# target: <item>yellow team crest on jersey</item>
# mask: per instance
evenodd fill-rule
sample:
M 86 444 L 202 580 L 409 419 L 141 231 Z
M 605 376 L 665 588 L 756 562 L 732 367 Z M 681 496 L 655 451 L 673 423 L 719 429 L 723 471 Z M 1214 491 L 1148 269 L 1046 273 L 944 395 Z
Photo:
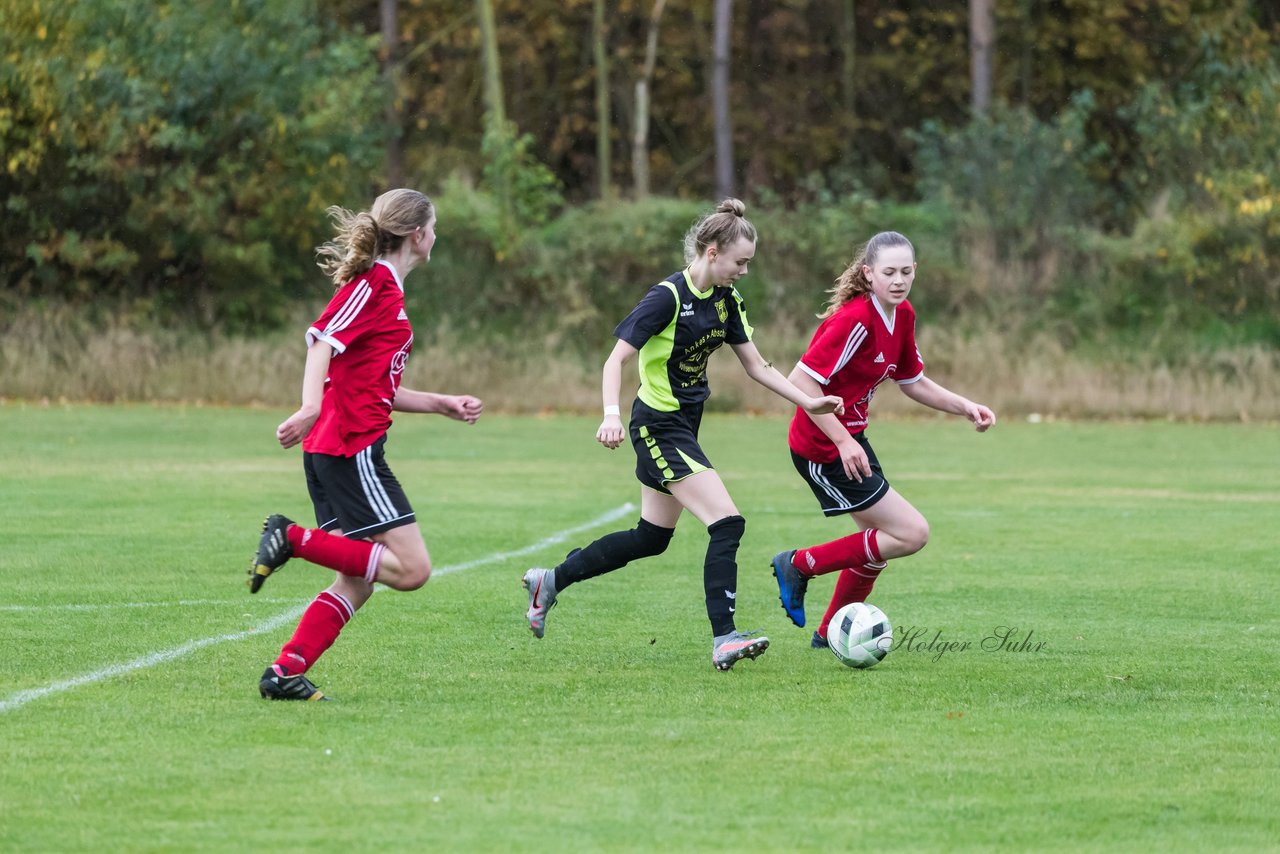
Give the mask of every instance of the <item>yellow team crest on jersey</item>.
M 728 312 L 727 311 L 726 301 L 723 298 L 715 303 L 715 308 L 720 322 L 724 322 L 727 321 Z

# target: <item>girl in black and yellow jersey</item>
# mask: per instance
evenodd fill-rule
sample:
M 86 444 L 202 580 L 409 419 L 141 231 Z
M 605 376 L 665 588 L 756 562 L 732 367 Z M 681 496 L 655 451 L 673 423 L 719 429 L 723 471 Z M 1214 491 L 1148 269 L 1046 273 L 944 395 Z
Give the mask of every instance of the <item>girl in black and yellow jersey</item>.
M 760 656 L 770 644 L 767 638 L 735 629 L 737 554 L 746 523 L 697 440 L 703 405 L 708 396 L 707 361 L 722 344 L 729 344 L 750 378 L 814 415 L 843 411 L 838 397 L 811 397 L 798 389 L 763 359 L 752 341 L 752 330 L 734 282 L 746 275 L 756 247 L 756 230 L 744 216 L 745 206 L 737 199 L 727 199 L 691 229 L 685 240 L 686 268 L 652 287 L 638 305 L 614 330 L 618 340 L 603 369 L 604 419 L 595 436 L 606 448 L 616 449 L 625 438 L 619 403 L 623 367 L 639 354 L 640 389 L 631 411 L 630 436 L 637 458 L 636 474 L 641 484 L 641 517 L 634 529 L 611 533 L 570 554 L 556 569 L 529 569 L 522 578 L 529 595 L 528 620 L 535 637 L 543 637 L 547 612 L 568 585 L 617 569 L 633 560 L 661 554 L 668 545 L 684 508 L 706 525 L 710 536 L 704 567 L 706 606 L 713 634 L 712 664 L 719 670 L 729 670 L 738 660 Z

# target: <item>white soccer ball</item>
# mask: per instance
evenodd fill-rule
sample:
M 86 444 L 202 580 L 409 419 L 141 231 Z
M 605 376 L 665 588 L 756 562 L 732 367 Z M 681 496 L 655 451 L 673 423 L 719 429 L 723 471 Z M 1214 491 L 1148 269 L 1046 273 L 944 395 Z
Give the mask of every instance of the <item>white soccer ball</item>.
M 878 607 L 865 603 L 852 603 L 839 609 L 829 623 L 827 637 L 830 649 L 843 664 L 853 668 L 863 669 L 872 667 L 879 663 L 891 650 L 893 636 L 892 627 L 887 616 Z

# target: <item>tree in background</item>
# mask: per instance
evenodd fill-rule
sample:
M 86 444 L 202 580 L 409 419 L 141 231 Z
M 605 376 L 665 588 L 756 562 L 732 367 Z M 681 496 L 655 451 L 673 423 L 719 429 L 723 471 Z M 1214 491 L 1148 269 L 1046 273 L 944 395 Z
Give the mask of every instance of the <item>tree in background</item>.
M 561 202 L 557 179 L 532 153 L 533 137 L 519 132 L 516 123 L 507 120 L 496 27 L 491 0 L 476 0 L 476 12 L 480 30 L 484 73 L 485 128 L 482 150 L 484 156 L 483 173 L 496 195 L 499 209 L 499 220 L 490 238 L 502 256 L 508 254 L 525 238 L 527 228 L 544 224 Z
M 995 29 L 993 0 L 969 0 L 969 18 L 972 103 L 972 111 L 975 116 L 985 115 L 991 106 L 993 69 L 995 57 Z
M 1280 344 L 1280 136 L 1280 59 L 1258 19 L 1247 13 L 1251 4 L 1238 1 L 1210 16 L 1192 37 L 1199 56 L 1177 79 L 1150 81 L 1122 116 L 1133 123 L 1141 141 L 1137 147 L 1143 157 L 1130 173 L 1134 194 L 1150 202 L 1134 233 L 1121 269 L 1130 280 L 1140 282 L 1153 305 L 1142 308 L 1156 318 L 1163 304 L 1197 305 L 1200 315 L 1235 323 L 1243 316 L 1268 319 L 1270 337 Z
M 648 23 L 643 62 L 641 72 L 635 84 L 634 107 L 634 128 L 632 158 L 633 190 L 635 198 L 644 200 L 650 193 L 649 153 L 650 87 L 657 59 L 657 48 L 660 22 L 667 0 L 654 0 Z
M 734 176 L 733 137 L 729 84 L 732 25 L 732 0 L 715 0 L 715 19 L 713 41 L 713 63 L 711 93 L 714 117 L 716 195 L 719 199 L 736 195 Z
M 500 127 L 506 123 L 505 101 L 503 91 L 497 32 L 493 8 L 491 0 L 475 0 L 476 17 L 478 22 L 480 37 L 484 87 L 485 121 L 487 131 L 496 126 Z
M 597 190 L 598 196 L 603 199 L 612 199 L 613 189 L 611 171 L 611 107 L 609 89 L 609 75 L 607 45 L 607 27 L 605 21 L 605 0 L 593 0 L 592 39 L 595 70 L 596 114 Z
M 840 7 L 840 38 L 839 51 L 841 60 L 840 73 L 840 104 L 846 120 L 851 120 L 857 109 L 856 99 L 857 87 L 856 69 L 857 51 L 856 45 L 857 27 L 855 0 L 842 0 Z M 853 135 L 849 133 L 846 151 L 846 163 L 852 163 L 855 153 L 855 141 Z
M 397 9 L 397 0 L 380 0 L 381 44 L 381 58 L 383 74 L 387 91 L 386 121 L 390 132 L 387 143 L 386 170 L 386 187 L 390 189 L 404 186 L 403 167 L 403 124 L 399 69 L 399 29 Z
M 1080 95 L 1051 122 L 1043 122 L 1027 109 L 998 104 L 958 128 L 929 122 L 911 136 L 916 141 L 920 191 L 925 197 L 960 215 L 955 235 L 964 248 L 962 258 L 968 273 L 966 288 L 950 295 L 955 308 L 968 299 L 983 302 L 989 297 L 1009 308 L 1031 308 L 1044 302 L 1058 285 L 1063 268 L 1074 262 L 1072 235 L 1103 204 L 1086 175 L 1092 163 L 1105 155 L 1105 147 L 1088 142 L 1085 128 L 1095 104 L 1087 92 Z
M 128 0 L 46 4 L 0 0 L 0 55 L 0 149 L 5 154 L 0 179 L 5 228 L 0 233 L 0 297 L 12 300 L 54 299 L 109 304 L 122 297 L 150 314 L 179 317 L 205 325 L 256 326 L 277 323 L 291 296 L 312 290 L 321 279 L 310 257 L 326 205 L 367 198 L 381 166 L 386 141 L 377 65 L 369 43 L 322 27 L 313 3 L 267 0 L 258 3 L 158 2 L 142 7 Z
M 311 280 L 310 252 L 326 203 L 358 203 L 394 173 L 396 133 L 400 134 L 403 181 L 453 192 L 449 247 L 470 246 L 462 276 L 482 268 L 510 281 L 509 264 L 527 272 L 525 285 L 552 268 L 557 244 L 584 258 L 592 241 L 650 247 L 633 221 L 684 216 L 686 201 L 729 191 L 795 218 L 788 264 L 802 272 L 816 232 L 836 242 L 850 216 L 902 220 L 952 247 L 987 245 L 1036 299 L 1059 299 L 1089 263 L 1089 282 L 1126 265 L 1108 253 L 1123 251 L 1145 262 L 1129 272 L 1152 286 L 1109 289 L 1132 300 L 1154 292 L 1226 306 L 1223 291 L 1246 295 L 1243 312 L 1274 304 L 1274 136 L 1280 121 L 1269 99 L 1280 48 L 1280 14 L 1257 0 L 990 0 L 995 51 L 987 115 L 975 115 L 967 6 L 914 0 L 885 5 L 842 0 L 777 0 L 733 6 L 686 0 L 410 0 L 157 1 L 144 13 L 124 0 L 50 4 L 1 0 L 0 189 L 6 228 L 0 236 L 0 300 L 128 298 L 143 309 L 193 312 L 201 323 L 266 324 Z M 641 215 L 599 204 L 578 218 L 559 208 L 629 181 L 647 201 Z M 1191 263 L 1207 257 L 1231 261 L 1227 267 Z

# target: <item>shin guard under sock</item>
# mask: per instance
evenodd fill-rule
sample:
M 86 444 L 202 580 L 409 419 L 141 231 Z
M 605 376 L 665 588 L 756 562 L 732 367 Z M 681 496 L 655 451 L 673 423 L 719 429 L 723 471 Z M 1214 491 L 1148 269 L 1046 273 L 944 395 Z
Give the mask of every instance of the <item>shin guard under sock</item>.
M 341 535 L 329 533 L 319 528 L 308 529 L 295 524 L 288 527 L 287 533 L 293 556 L 334 570 L 344 575 L 362 578 L 370 582 L 375 581 L 382 554 L 385 549 L 383 545 L 365 540 L 351 539 Z
M 284 647 L 274 663 L 286 669 L 288 675 L 298 675 L 306 672 L 333 643 L 343 628 L 354 615 L 355 610 L 350 602 L 339 594 L 327 590 L 320 593 L 307 608 L 290 640 Z
M 659 555 L 666 550 L 674 534 L 674 529 L 659 527 L 642 518 L 634 529 L 607 534 L 583 548 L 573 550 L 555 570 L 555 589 L 558 594 L 571 584 L 613 571 L 637 559 Z
M 841 607 L 856 602 L 865 602 L 871 591 L 879 575 L 887 566 L 886 561 L 843 570 L 838 577 L 832 598 L 817 630 L 819 636 L 826 637 L 829 622 Z
M 828 543 L 797 550 L 792 563 L 804 574 L 808 576 L 820 575 L 849 567 L 859 567 L 865 564 L 881 562 L 881 558 L 877 542 L 878 528 L 870 528 Z
M 704 565 L 704 584 L 706 608 L 711 625 L 713 637 L 720 637 L 735 631 L 734 613 L 736 609 L 736 589 L 737 569 L 736 556 L 745 528 L 745 519 L 740 516 L 730 516 L 719 520 L 707 528 L 710 537 Z

